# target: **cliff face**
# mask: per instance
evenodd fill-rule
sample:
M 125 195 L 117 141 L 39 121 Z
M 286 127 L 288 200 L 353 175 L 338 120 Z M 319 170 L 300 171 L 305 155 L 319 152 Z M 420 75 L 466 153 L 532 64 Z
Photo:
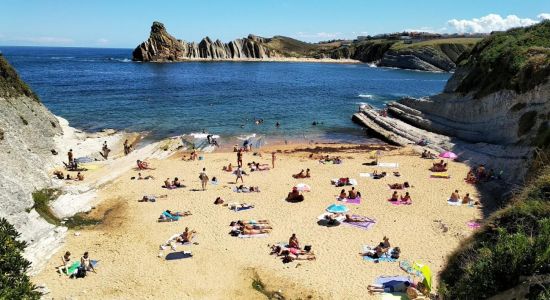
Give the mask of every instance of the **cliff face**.
M 413 45 L 406 45 L 396 40 L 356 41 L 345 45 L 341 42 L 321 43 L 315 44 L 307 43 L 283 36 L 275 36 L 271 38 L 263 38 L 252 35 L 226 43 L 217 40 L 213 42 L 208 36 L 199 43 L 189 42 L 178 40 L 169 34 L 162 23 L 153 22 L 149 39 L 138 46 L 133 52 L 133 60 L 158 62 L 194 60 L 228 60 L 288 58 L 298 58 L 319 59 L 323 58 L 340 59 L 351 59 L 368 63 L 375 63 L 381 66 L 428 71 L 452 71 L 456 66 L 456 62 L 461 55 L 470 50 L 477 39 L 450 39 L 432 42 L 423 42 Z
M 34 94 L 20 79 L 15 71 L 0 54 L 0 160 L 2 167 L 0 174 L 0 193 L 2 197 L 0 204 L 0 217 L 5 217 L 22 234 L 21 238 L 29 243 L 25 255 L 33 263 L 33 267 L 38 267 L 59 245 L 67 229 L 53 226 L 40 217 L 33 208 L 32 192 L 46 187 L 51 184 L 50 176 L 46 172 L 47 168 L 53 166 L 53 156 L 51 150 L 55 148 L 53 138 L 61 134 L 61 129 L 57 120 L 40 102 Z

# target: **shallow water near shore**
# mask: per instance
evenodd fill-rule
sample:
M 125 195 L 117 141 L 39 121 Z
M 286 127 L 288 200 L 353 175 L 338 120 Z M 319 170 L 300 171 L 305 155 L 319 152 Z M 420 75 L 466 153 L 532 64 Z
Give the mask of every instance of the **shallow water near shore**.
M 69 120 L 71 126 L 88 131 L 96 131 L 106 128 L 130 131 L 147 131 L 153 141 L 171 136 L 205 131 L 220 135 L 222 142 L 235 142 L 237 137 L 243 138 L 250 135 L 267 136 L 274 140 L 345 142 L 362 142 L 366 136 L 362 129 L 351 122 L 351 115 L 365 102 L 378 106 L 404 96 L 418 97 L 432 95 L 441 91 L 450 74 L 420 72 L 370 67 L 366 64 L 284 63 L 278 62 L 194 62 L 161 64 L 131 62 L 131 49 L 54 48 L 38 47 L 0 47 L 0 50 L 52 112 Z M 254 119 L 264 119 L 264 124 L 255 124 Z M 277 121 L 282 125 L 278 128 L 274 125 Z M 313 127 L 313 121 L 320 123 Z

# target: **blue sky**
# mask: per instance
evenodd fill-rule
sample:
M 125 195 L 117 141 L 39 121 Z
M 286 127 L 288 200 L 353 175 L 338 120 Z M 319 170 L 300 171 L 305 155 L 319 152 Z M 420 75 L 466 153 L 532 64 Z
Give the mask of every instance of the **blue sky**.
M 172 0 L 168 1 L 116 0 L 73 1 L 68 0 L 0 0 L 0 45 L 31 45 L 113 47 L 132 48 L 147 38 L 152 21 L 157 20 L 163 22 L 171 34 L 178 38 L 190 41 L 199 41 L 205 35 L 227 41 L 253 33 L 262 36 L 285 35 L 311 42 L 336 38 L 351 38 L 361 35 L 400 31 L 409 29 L 443 32 L 481 32 L 513 26 L 533 24 L 543 18 L 550 18 L 550 1 L 526 0 L 464 0 L 460 1 L 428 0 L 419 1 L 405 0 L 379 1 L 355 0 L 326 1 L 286 0 L 281 1 L 267 0 L 200 1 Z

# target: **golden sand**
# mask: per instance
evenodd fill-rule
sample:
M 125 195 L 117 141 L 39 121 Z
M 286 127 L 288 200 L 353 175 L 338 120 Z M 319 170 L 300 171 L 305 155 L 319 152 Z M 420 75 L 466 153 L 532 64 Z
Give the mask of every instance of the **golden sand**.
M 377 264 L 365 261 L 358 254 L 365 244 L 375 245 L 386 235 L 392 244 L 401 248 L 401 259 L 421 262 L 430 265 L 437 285 L 437 272 L 441 270 L 447 255 L 457 248 L 462 240 L 472 234 L 465 222 L 482 216 L 478 208 L 448 206 L 446 201 L 453 190 L 459 189 L 462 195 L 468 191 L 474 199 L 478 199 L 476 188 L 463 182 L 469 166 L 449 161 L 451 179 L 431 179 L 429 169 L 433 161 L 424 160 L 404 149 L 383 152 L 379 162 L 396 162 L 400 168 L 392 169 L 362 165 L 371 160 L 365 147 L 329 145 L 321 153 L 341 156 L 345 162 L 340 165 L 325 165 L 307 157 L 310 152 L 291 152 L 292 148 L 312 148 L 312 146 L 278 146 L 286 151 L 278 153 L 275 168 L 269 171 L 253 172 L 244 177 L 245 185 L 259 186 L 262 192 L 245 194 L 233 192 L 235 176 L 221 169 L 230 162 L 236 165 L 236 154 L 232 152 L 203 154 L 205 160 L 183 161 L 177 156 L 164 160 L 149 161 L 157 169 L 141 173 L 154 176 L 154 180 L 130 180 L 138 171 L 130 171 L 100 190 L 102 202 L 90 215 L 105 216 L 104 224 L 95 227 L 70 231 L 65 245 L 33 280 L 37 283 L 45 283 L 51 291 L 50 296 L 56 299 L 70 297 L 83 299 L 266 299 L 263 295 L 252 288 L 252 279 L 257 275 L 269 290 L 280 291 L 288 298 L 358 299 L 368 298 L 367 285 L 380 275 L 405 275 L 397 263 L 382 262 Z M 317 218 L 330 204 L 337 203 L 336 198 L 341 188 L 331 186 L 330 179 L 340 177 L 356 178 L 363 197 L 362 205 L 348 205 L 351 213 L 370 217 L 378 221 L 372 229 L 364 230 L 346 226 L 328 227 L 317 225 Z M 280 259 L 269 255 L 269 244 L 286 241 L 293 232 L 303 245 L 311 245 L 318 258 L 314 261 L 301 261 L 283 264 Z M 70 279 L 55 272 L 61 257 L 68 249 L 76 260 L 87 250 L 92 258 L 100 260 L 96 275 L 90 272 L 85 279 Z M 240 219 L 269 219 L 274 229 L 269 237 L 242 239 L 229 236 L 229 222 Z M 158 246 L 172 235 L 182 231 L 186 226 L 197 231 L 196 245 L 178 247 L 178 251 L 192 251 L 193 258 L 170 261 L 163 259 L 171 250 L 160 251 Z M 392 193 L 387 184 L 407 181 L 415 187 L 409 189 L 413 202 L 411 206 L 395 206 L 386 201 Z M 305 193 L 305 202 L 289 203 L 283 200 L 292 187 L 301 182 L 309 184 L 313 191 Z M 190 211 L 194 214 L 176 222 L 158 223 L 157 219 L 164 209 Z M 256 207 L 239 213 L 212 203 L 219 195 L 227 202 L 252 203 Z M 200 188 L 199 173 L 204 166 L 211 179 L 215 175 L 220 181 L 219 185 L 209 185 L 207 191 L 191 191 Z M 162 182 L 167 178 L 179 177 L 187 187 L 173 190 L 161 189 Z M 270 149 L 265 149 L 262 158 L 245 153 L 244 163 L 254 161 L 271 164 Z M 375 170 L 388 172 L 388 176 L 379 180 L 361 177 L 359 173 L 370 173 Z M 307 168 L 311 168 L 312 178 L 295 180 L 291 175 Z M 138 202 L 142 195 L 169 195 L 152 203 Z M 449 227 L 446 233 L 435 220 L 440 220 Z M 399 171 L 402 177 L 394 177 L 391 171 Z

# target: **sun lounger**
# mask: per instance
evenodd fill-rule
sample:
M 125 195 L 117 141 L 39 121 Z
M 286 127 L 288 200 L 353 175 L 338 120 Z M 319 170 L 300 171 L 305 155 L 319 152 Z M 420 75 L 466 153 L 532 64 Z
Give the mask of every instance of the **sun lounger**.
M 376 166 L 383 168 L 398 168 L 399 166 L 399 164 L 397 163 L 378 163 L 378 165 Z

